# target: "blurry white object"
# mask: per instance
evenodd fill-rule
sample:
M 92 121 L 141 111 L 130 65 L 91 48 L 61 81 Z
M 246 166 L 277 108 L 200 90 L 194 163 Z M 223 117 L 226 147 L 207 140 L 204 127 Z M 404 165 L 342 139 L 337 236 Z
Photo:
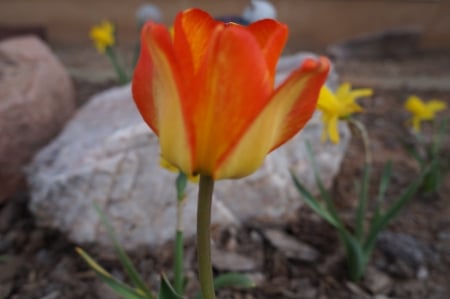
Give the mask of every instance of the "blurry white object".
M 150 20 L 157 22 L 162 22 L 163 18 L 163 15 L 161 11 L 157 6 L 153 4 L 145 3 L 146 4 L 142 4 L 137 10 L 136 13 L 136 17 L 137 21 L 140 26 L 144 24 L 146 22 Z
M 273 4 L 266 0 L 251 0 L 251 1 L 250 5 L 246 7 L 243 13 L 242 17 L 250 23 L 263 19 L 276 19 L 277 17 L 277 12 Z

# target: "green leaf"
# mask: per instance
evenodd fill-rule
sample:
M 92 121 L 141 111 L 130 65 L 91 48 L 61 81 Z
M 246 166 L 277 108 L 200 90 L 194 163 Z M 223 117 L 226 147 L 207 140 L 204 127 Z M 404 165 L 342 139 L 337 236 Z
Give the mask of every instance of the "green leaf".
M 412 158 L 414 158 L 421 168 L 424 167 L 425 163 L 426 163 L 425 158 L 421 157 L 421 156 L 416 148 L 417 145 L 411 145 L 404 143 L 404 148 Z
M 358 203 L 356 214 L 355 231 L 356 229 L 356 237 L 359 241 L 363 241 L 365 229 L 364 223 L 366 214 L 367 207 L 368 193 L 368 188 L 370 177 L 370 166 L 365 164 L 363 172 L 363 176 L 360 190 L 359 194 Z
M 183 264 L 184 250 L 184 245 L 183 232 L 178 230 L 176 232 L 175 243 L 174 266 L 174 286 L 175 290 L 178 294 L 183 295 L 184 293 L 184 281 L 185 283 L 184 274 Z
M 342 231 L 340 235 L 343 242 L 345 246 L 347 258 L 349 274 L 351 280 L 356 281 L 360 280 L 364 274 L 367 263 L 369 257 L 365 253 L 361 243 L 347 231 Z
M 393 204 L 386 212 L 385 214 L 381 215 L 377 221 L 373 221 L 371 228 L 364 243 L 364 251 L 368 251 L 372 249 L 376 241 L 378 235 L 400 211 L 406 204 L 416 193 L 421 185 L 428 170 L 427 168 L 414 182 L 410 184 L 408 188 L 403 192 Z
M 94 203 L 94 206 L 97 212 L 100 217 L 101 222 L 105 225 L 108 234 L 113 243 L 115 249 L 118 255 L 120 261 L 125 271 L 129 277 L 134 286 L 143 291 L 147 299 L 154 299 L 154 297 L 138 273 L 130 259 L 120 244 L 117 239 L 114 231 L 107 217 L 97 203 Z
M 102 281 L 106 283 L 110 287 L 119 295 L 127 299 L 146 299 L 145 295 L 138 290 L 130 287 L 116 279 L 83 250 L 80 248 L 76 248 L 77 253 L 81 256 L 88 265 L 92 268 Z
M 392 175 L 392 161 L 389 161 L 389 162 L 385 164 L 381 177 L 378 193 L 375 209 L 375 213 L 373 219 L 373 221 L 378 221 L 377 219 L 379 218 L 381 211 L 381 205 L 385 198 L 385 195 L 391 179 Z
M 183 201 L 185 198 L 185 192 L 187 184 L 187 175 L 180 171 L 176 179 L 176 183 L 177 197 L 178 201 Z
M 214 280 L 214 288 L 216 291 L 223 288 L 230 287 L 252 288 L 255 287 L 255 283 L 246 275 L 239 273 L 227 273 L 217 276 Z M 201 291 L 193 298 L 198 299 L 202 299 Z
M 308 140 L 306 144 L 308 155 L 312 164 L 315 177 L 316 183 L 319 189 L 320 193 L 322 199 L 325 200 L 326 208 L 331 217 L 335 221 L 333 221 L 332 225 L 339 229 L 345 229 L 345 227 L 341 220 L 337 212 L 331 197 L 324 186 L 322 181 L 319 175 L 318 170 L 317 163 L 314 156 L 311 144 Z
M 448 125 L 449 120 L 445 119 L 439 123 L 438 132 L 434 135 L 431 152 L 432 152 L 432 157 L 434 158 L 438 158 L 441 148 L 444 137 L 448 127 Z
M 165 275 L 161 275 L 161 279 L 160 288 L 157 299 L 183 299 L 183 297 L 176 293 L 176 292 L 173 288 L 168 280 Z
M 337 220 L 332 217 L 332 216 L 323 206 L 306 188 L 291 171 L 291 176 L 297 189 L 302 196 L 303 196 L 303 200 L 308 204 L 308 206 L 320 216 L 326 220 L 327 222 L 336 227 L 338 226 L 337 221 Z

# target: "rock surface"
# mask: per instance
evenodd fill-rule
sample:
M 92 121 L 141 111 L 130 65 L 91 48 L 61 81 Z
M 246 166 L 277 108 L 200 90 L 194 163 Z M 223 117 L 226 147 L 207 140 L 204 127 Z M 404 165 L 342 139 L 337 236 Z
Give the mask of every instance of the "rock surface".
M 17 191 L 18 187 L 24 182 L 23 166 L 32 158 L 36 151 L 47 143 L 58 133 L 65 122 L 75 110 L 75 102 L 73 86 L 68 74 L 62 65 L 47 46 L 40 39 L 33 37 L 22 37 L 20 38 L 13 38 L 0 42 L 0 130 L 1 134 L 0 143 L 0 180 L 2 184 L 0 190 L 0 202 Z
M 129 85 L 109 90 L 94 97 L 76 116 L 57 139 L 38 154 L 29 168 L 28 176 L 32 191 L 31 208 L 40 224 L 57 228 L 67 233 L 70 238 L 77 242 L 97 242 L 106 246 L 109 241 L 91 204 L 95 201 L 105 210 L 117 232 L 120 242 L 129 250 L 141 245 L 159 245 L 173 237 L 176 209 L 176 197 L 174 183 L 176 175 L 160 167 L 158 139 L 143 122 L 132 101 Z M 292 183 L 289 170 L 293 170 L 309 189 L 316 192 L 312 170 L 305 148 L 305 140 L 311 141 L 325 186 L 329 186 L 338 170 L 350 137 L 348 130 L 343 127 L 342 142 L 338 145 L 320 143 L 322 125 L 317 114 L 299 135 L 269 156 L 260 170 L 242 180 L 223 180 L 216 183 L 213 205 L 213 225 L 223 225 L 238 224 L 249 219 L 273 223 L 283 222 L 296 215 L 296 209 L 303 204 Z M 192 236 L 195 232 L 197 186 L 189 183 L 184 214 L 185 237 Z
M 317 261 L 320 256 L 320 254 L 315 248 L 308 244 L 302 242 L 294 238 L 279 230 L 271 229 L 267 229 L 263 231 L 264 236 L 268 239 L 268 241 L 288 258 L 301 261 L 308 262 L 313 262 Z

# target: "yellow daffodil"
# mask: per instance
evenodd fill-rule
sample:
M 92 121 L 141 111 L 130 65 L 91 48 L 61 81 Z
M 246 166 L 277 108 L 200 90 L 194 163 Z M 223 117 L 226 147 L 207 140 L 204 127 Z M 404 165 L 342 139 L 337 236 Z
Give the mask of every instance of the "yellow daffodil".
M 405 109 L 411 113 L 412 115 L 411 123 L 412 127 L 415 132 L 420 132 L 420 125 L 422 121 L 429 121 L 434 119 L 437 112 L 444 110 L 447 106 L 445 102 L 438 100 L 431 100 L 427 102 L 423 102 L 419 97 L 413 95 L 413 96 L 408 97 L 404 105 Z
M 277 62 L 287 39 L 287 26 L 275 20 L 266 19 L 246 26 L 227 24 L 215 20 L 207 13 L 198 9 L 189 9 L 178 14 L 175 20 L 172 37 L 167 27 L 151 21 L 144 25 L 141 37 L 141 54 L 135 69 L 132 85 L 133 97 L 143 118 L 160 139 L 161 156 L 186 174 L 191 175 L 199 174 L 213 179 L 238 178 L 249 175 L 258 169 L 267 154 L 285 143 L 301 130 L 314 112 L 318 96 L 329 70 L 329 62 L 327 58 L 308 59 L 279 86 L 275 88 L 274 83 Z
M 363 110 L 361 106 L 356 103 L 357 98 L 372 96 L 373 90 L 368 88 L 351 90 L 351 85 L 348 83 L 343 83 L 334 94 L 327 86 L 323 86 L 320 92 L 317 108 L 322 112 L 322 120 L 324 124 L 324 129 L 322 135 L 322 140 L 324 141 L 328 138 L 334 143 L 339 143 L 338 123 L 339 119 L 343 119 L 348 117 L 352 114 Z
M 115 44 L 114 29 L 115 31 L 114 26 L 111 22 L 107 21 L 103 21 L 100 25 L 93 26 L 91 30 L 90 31 L 90 37 L 93 41 L 95 46 L 99 53 L 103 54 L 105 51 L 107 47 L 111 47 Z

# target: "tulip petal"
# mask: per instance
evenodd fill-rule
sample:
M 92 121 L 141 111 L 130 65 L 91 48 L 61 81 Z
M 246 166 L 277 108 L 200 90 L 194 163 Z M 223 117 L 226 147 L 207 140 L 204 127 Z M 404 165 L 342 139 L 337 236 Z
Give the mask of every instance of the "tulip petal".
M 193 160 L 197 163 L 194 168 L 199 173 L 214 175 L 216 167 L 224 161 L 234 147 L 239 143 L 242 136 L 267 103 L 272 89 L 269 76 L 264 57 L 256 40 L 250 32 L 243 26 L 226 26 L 221 30 L 216 32 L 208 49 L 197 80 L 203 83 L 203 87 L 197 95 L 199 101 L 186 114 L 191 120 L 196 131 L 196 153 Z
M 174 27 L 174 47 L 180 63 L 180 70 L 185 72 L 190 75 L 195 74 L 199 67 L 208 47 L 213 31 L 219 26 L 224 26 L 220 22 L 216 21 L 207 13 L 198 9 L 189 9 L 178 14 L 175 20 Z
M 272 77 L 275 77 L 276 66 L 279 58 L 284 47 L 288 36 L 288 29 L 286 25 L 270 19 L 266 19 L 251 24 L 247 27 L 257 40 L 262 50 L 266 60 L 267 66 Z
M 329 62 L 325 57 L 317 61 L 310 59 L 305 62 L 299 70 L 293 72 L 289 78 L 276 90 L 270 101 L 239 142 L 223 163 L 216 171 L 215 176 L 217 179 L 222 178 L 236 178 L 243 177 L 253 172 L 261 166 L 267 153 L 283 144 L 297 133 L 311 117 L 316 107 L 317 98 L 320 90 L 327 76 L 329 68 Z
M 277 88 L 273 101 L 285 102 L 281 105 L 283 118 L 282 126 L 277 131 L 277 135 L 271 150 L 273 150 L 280 146 L 295 135 L 306 123 L 311 117 L 315 110 L 319 93 L 328 75 L 330 64 L 329 60 L 322 56 L 319 60 L 311 59 L 305 60 L 300 69 L 292 73 L 282 85 Z
M 133 97 L 140 113 L 146 122 L 160 138 L 161 153 L 162 157 L 188 174 L 191 172 L 191 160 L 187 135 L 181 98 L 185 99 L 189 99 L 189 95 L 184 94 L 182 89 L 179 88 L 181 79 L 179 75 L 177 63 L 170 34 L 164 26 L 149 21 L 144 27 L 142 31 L 141 42 L 141 54 L 135 69 L 132 87 Z

